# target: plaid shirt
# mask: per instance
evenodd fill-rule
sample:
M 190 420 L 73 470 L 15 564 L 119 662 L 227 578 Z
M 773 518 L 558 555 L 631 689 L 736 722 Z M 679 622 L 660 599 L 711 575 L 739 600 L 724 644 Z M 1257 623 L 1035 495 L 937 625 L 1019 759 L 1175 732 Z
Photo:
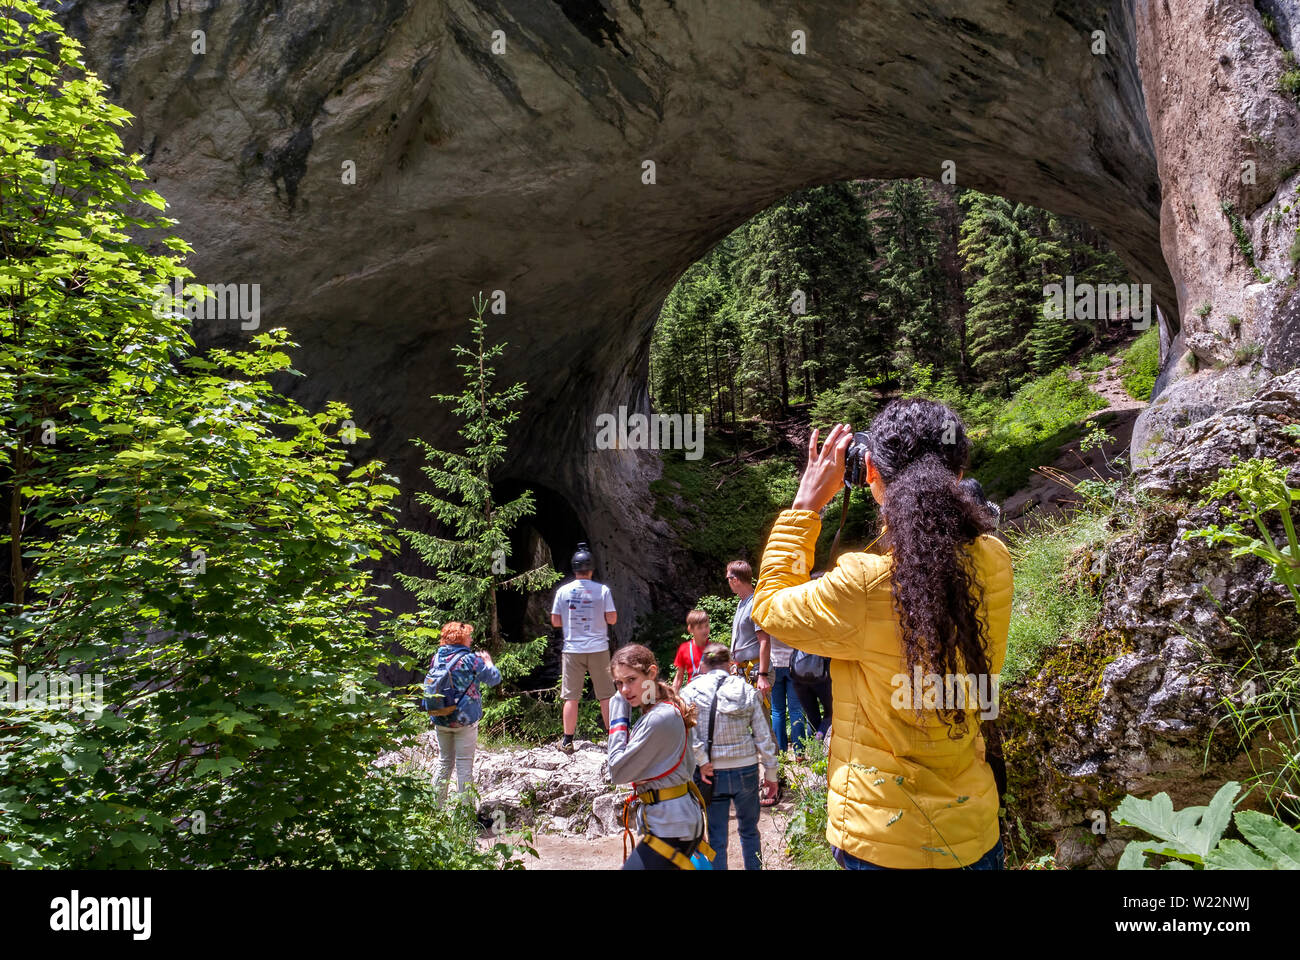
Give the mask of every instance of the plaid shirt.
M 718 669 L 696 678 L 682 690 L 682 696 L 697 706 L 697 725 L 691 729 L 693 750 L 699 765 L 709 762 L 708 748 L 710 704 L 716 693 L 718 697 L 712 753 L 714 769 L 736 769 L 762 762 L 769 779 L 775 779 L 777 767 L 776 744 L 766 712 L 763 708 L 758 692 L 740 677 L 732 677 L 724 670 Z

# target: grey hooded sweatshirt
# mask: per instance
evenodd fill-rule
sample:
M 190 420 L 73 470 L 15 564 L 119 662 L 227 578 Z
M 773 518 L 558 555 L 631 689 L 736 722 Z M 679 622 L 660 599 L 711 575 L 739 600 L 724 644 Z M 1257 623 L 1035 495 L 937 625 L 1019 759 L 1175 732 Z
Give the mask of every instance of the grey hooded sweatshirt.
M 698 722 L 691 731 L 693 748 L 699 765 L 709 762 L 707 748 L 710 707 L 716 693 L 717 703 L 713 723 L 714 731 L 712 760 L 715 770 L 744 768 L 761 761 L 771 780 L 775 779 L 777 767 L 775 739 L 757 690 L 739 676 L 729 675 L 726 670 L 720 668 L 693 679 L 682 691 L 682 698 L 696 705 Z

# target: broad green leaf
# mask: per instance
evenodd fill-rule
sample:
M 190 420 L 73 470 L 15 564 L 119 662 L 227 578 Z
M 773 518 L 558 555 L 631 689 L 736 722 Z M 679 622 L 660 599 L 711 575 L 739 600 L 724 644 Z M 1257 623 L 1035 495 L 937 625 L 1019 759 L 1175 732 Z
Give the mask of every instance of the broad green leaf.
M 1275 818 L 1257 811 L 1241 811 L 1236 814 L 1235 822 L 1242 835 L 1262 854 L 1276 864 L 1278 869 L 1300 870 L 1300 832 Z
M 1206 870 L 1259 870 L 1278 869 L 1276 864 L 1261 856 L 1240 841 L 1232 840 L 1224 840 L 1206 857 L 1205 864 Z
M 1240 790 L 1238 782 L 1228 782 L 1218 790 L 1208 806 L 1194 806 L 1175 813 L 1169 795 L 1161 792 L 1149 801 L 1127 795 L 1116 808 L 1115 823 L 1136 827 L 1164 842 L 1177 852 L 1203 858 L 1218 841 L 1230 821 L 1233 801 Z
M 200 775 L 214 771 L 223 776 L 227 775 L 243 765 L 239 760 L 230 757 L 206 758 L 200 759 L 196 767 L 196 774 Z

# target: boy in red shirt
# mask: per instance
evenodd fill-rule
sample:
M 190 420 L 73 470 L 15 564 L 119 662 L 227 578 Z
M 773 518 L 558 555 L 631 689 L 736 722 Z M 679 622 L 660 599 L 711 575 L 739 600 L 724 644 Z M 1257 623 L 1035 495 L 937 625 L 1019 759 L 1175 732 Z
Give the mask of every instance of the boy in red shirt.
M 697 608 L 687 614 L 687 630 L 692 639 L 680 645 L 674 660 L 675 673 L 673 683 L 673 691 L 678 693 L 683 683 L 687 683 L 700 672 L 703 652 L 709 641 L 709 618 L 706 612 Z

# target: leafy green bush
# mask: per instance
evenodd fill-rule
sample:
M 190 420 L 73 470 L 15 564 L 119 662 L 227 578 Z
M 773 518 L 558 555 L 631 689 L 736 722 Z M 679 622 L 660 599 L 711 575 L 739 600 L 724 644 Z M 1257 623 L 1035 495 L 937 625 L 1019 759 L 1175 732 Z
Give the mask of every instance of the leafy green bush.
M 451 802 L 437 803 L 429 778 L 399 765 L 393 772 L 403 779 L 418 780 L 421 785 L 417 794 L 405 800 L 400 808 L 403 845 L 388 865 L 393 868 L 416 870 L 524 870 L 523 855 L 538 856 L 530 829 L 493 835 L 490 844 L 482 841 L 482 827 L 477 816 L 478 794 L 472 783 L 462 797 L 451 794 Z M 366 868 L 372 861 L 362 842 L 355 855 L 341 861 L 338 866 L 346 868 Z
M 1240 695 L 1225 697 L 1221 704 L 1254 771 L 1252 781 L 1262 785 L 1271 807 L 1293 818 L 1300 817 L 1300 723 L 1294 707 L 1300 699 L 1300 643 L 1291 650 L 1289 661 L 1268 670 L 1261 667 L 1265 660 L 1253 638 L 1233 619 L 1234 630 L 1252 655 L 1238 671 L 1241 682 Z M 1232 546 L 1232 559 L 1254 555 L 1270 565 L 1273 578 L 1286 587 L 1293 604 L 1300 607 L 1300 545 L 1292 512 L 1300 493 L 1287 485 L 1288 470 L 1270 459 L 1239 460 L 1235 455 L 1229 464 L 1203 492 L 1202 506 L 1221 500 L 1220 512 L 1229 522 L 1225 525 L 1212 524 L 1184 532 L 1183 539 L 1200 538 L 1213 545 Z M 1269 528 L 1276 513 L 1286 541 L 1279 546 Z
M 1287 483 L 1288 471 L 1272 459 L 1250 459 L 1243 461 L 1233 454 L 1228 466 L 1203 492 L 1202 506 L 1221 500 L 1230 501 L 1220 507 L 1221 514 L 1232 521 L 1225 526 L 1214 525 L 1184 532 L 1183 539 L 1202 538 L 1211 544 L 1231 546 L 1233 559 L 1253 554 L 1270 564 L 1274 578 L 1287 587 L 1293 603 L 1300 607 L 1300 545 L 1292 512 L 1294 503 L 1300 500 L 1300 490 L 1291 489 Z M 1280 548 L 1268 529 L 1267 522 L 1271 513 L 1279 514 L 1287 543 Z M 1252 528 L 1248 534 L 1243 528 L 1243 522 Z
M 1126 392 L 1136 400 L 1149 401 L 1159 370 L 1159 336 L 1156 328 L 1152 327 L 1133 342 L 1124 352 L 1119 373 Z
M 282 329 L 256 335 L 248 351 L 192 356 L 187 317 L 194 304 L 162 293 L 192 274 L 181 263 L 185 241 L 153 234 L 175 221 L 128 216 L 123 210 L 138 201 L 161 210 L 163 198 L 131 185 L 147 177 L 113 131 L 130 117 L 103 99 L 104 85 L 79 65 L 78 46 L 36 2 L 10 0 L 0 24 L 7 55 L 0 62 L 0 230 L 7 254 L 0 266 L 0 494 L 4 497 L 9 577 L 0 610 L 0 653 L 16 693 L 0 702 L 0 863 L 29 867 L 394 867 L 435 861 L 412 850 L 411 821 L 428 799 L 424 783 L 374 762 L 412 728 L 410 715 L 376 678 L 391 639 L 373 629 L 376 593 L 364 565 L 396 549 L 391 502 L 398 492 L 375 462 L 354 467 L 346 449 L 359 436 L 344 405 L 333 403 L 314 414 L 274 392 L 270 379 L 292 374 Z
M 704 610 L 710 616 L 710 637 L 712 641 L 730 645 L 730 629 L 740 601 L 739 596 L 732 594 L 728 596 L 706 595 L 699 598 L 696 603 L 696 608 Z M 683 624 L 683 642 L 689 637 Z

